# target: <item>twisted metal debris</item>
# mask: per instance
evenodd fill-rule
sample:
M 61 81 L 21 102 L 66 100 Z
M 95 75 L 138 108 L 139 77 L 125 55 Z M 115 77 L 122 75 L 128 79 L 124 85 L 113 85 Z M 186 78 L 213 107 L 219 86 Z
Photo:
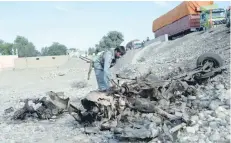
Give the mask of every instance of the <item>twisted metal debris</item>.
M 31 100 L 35 105 L 29 105 L 29 100 L 27 99 L 23 108 L 15 112 L 13 119 L 25 119 L 26 116 L 34 114 L 40 119 L 49 119 L 53 116 L 57 116 L 67 111 L 72 115 L 77 122 L 85 126 L 85 133 L 97 133 L 98 131 L 111 130 L 119 140 L 150 140 L 157 137 L 160 140 L 164 142 L 176 140 L 173 134 L 185 126 L 192 123 L 190 116 L 196 111 L 188 104 L 192 98 L 193 100 L 197 92 L 197 86 L 205 83 L 218 74 L 221 74 L 226 68 L 222 66 L 222 60 L 218 55 L 211 53 L 206 53 L 197 58 L 197 66 L 189 72 L 172 77 L 165 77 L 165 80 L 158 80 L 151 72 L 135 79 L 128 79 L 117 74 L 117 79 L 126 79 L 131 81 L 126 82 L 121 85 L 115 84 L 111 91 L 106 93 L 93 91 L 88 94 L 85 98 L 80 101 L 85 110 L 82 111 L 70 103 L 69 98 L 65 99 L 60 97 L 61 93 L 56 93 L 51 91 L 47 93 L 49 99 L 45 97 L 41 99 Z M 39 103 L 40 107 L 34 107 Z M 178 71 L 182 72 L 181 67 Z

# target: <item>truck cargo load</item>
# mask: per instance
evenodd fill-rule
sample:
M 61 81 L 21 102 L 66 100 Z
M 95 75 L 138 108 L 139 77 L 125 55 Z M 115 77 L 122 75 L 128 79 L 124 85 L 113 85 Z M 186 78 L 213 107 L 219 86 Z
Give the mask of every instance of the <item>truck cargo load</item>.
M 155 32 L 163 27 L 173 23 L 174 22 L 186 16 L 191 15 L 199 15 L 198 7 L 199 9 L 201 6 L 212 5 L 213 3 L 213 1 L 185 1 L 167 13 L 161 16 L 155 20 L 153 22 L 152 31 Z
M 198 14 L 193 14 L 195 15 L 191 15 L 185 16 L 182 18 L 176 21 L 161 28 L 156 31 L 155 32 L 155 37 L 158 37 L 167 34 L 169 39 L 173 39 L 173 37 L 176 37 L 184 35 L 193 31 L 201 30 L 200 29 L 200 15 Z

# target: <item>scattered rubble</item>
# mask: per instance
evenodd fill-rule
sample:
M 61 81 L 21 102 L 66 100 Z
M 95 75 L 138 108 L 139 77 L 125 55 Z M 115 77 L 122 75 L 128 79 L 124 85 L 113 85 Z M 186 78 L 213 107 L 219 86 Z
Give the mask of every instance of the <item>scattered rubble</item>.
M 80 101 L 85 110 L 81 110 L 71 104 L 69 98 L 65 99 L 61 98 L 62 93 L 48 92 L 49 101 L 47 98 L 32 100 L 32 104 L 29 104 L 29 100 L 26 100 L 23 108 L 15 112 L 13 119 L 24 119 L 29 114 L 36 114 L 39 119 L 49 119 L 54 116 L 58 116 L 67 111 L 78 123 L 84 127 L 84 132 L 88 134 L 98 134 L 99 131 L 110 130 L 116 139 L 121 141 L 151 141 L 153 140 L 163 142 L 185 142 L 202 142 L 229 141 L 229 129 L 224 127 L 230 126 L 229 120 L 230 116 L 229 110 L 230 106 L 229 98 L 225 94 L 220 97 L 220 90 L 226 87 L 222 84 L 217 84 L 216 80 L 218 80 L 219 75 L 225 71 L 226 67 L 221 67 L 222 63 L 217 55 L 209 54 L 211 57 L 208 58 L 208 53 L 199 57 L 200 61 L 197 63 L 197 67 L 188 72 L 183 71 L 185 70 L 179 68 L 179 71 L 168 75 L 161 80 L 158 79 L 150 72 L 140 77 L 132 79 L 127 79 L 131 82 L 124 82 L 123 84 L 115 86 L 113 90 L 107 93 L 93 91 Z M 192 139 L 184 134 L 188 134 L 195 137 Z M 117 75 L 117 78 L 125 79 L 127 78 Z M 218 132 L 228 132 L 222 136 Z
M 85 81 L 74 81 L 71 85 L 72 88 L 79 88 L 77 89 L 81 88 L 84 88 L 88 86 L 87 82 Z
M 44 97 L 40 99 L 27 99 L 22 102 L 24 102 L 24 106 L 20 109 L 15 112 L 12 118 L 15 119 L 19 119 L 23 120 L 29 117 L 35 117 L 41 119 L 47 119 L 56 118 L 56 117 L 64 112 L 64 108 L 60 108 L 51 102 L 53 101 L 46 97 Z M 54 93 L 51 91 L 46 93 L 48 94 L 46 95 L 50 95 L 51 99 L 54 95 L 59 96 L 59 97 L 64 95 L 64 92 Z M 69 98 L 68 98 L 63 101 L 69 100 Z
M 57 70 L 49 72 L 39 78 L 43 79 L 41 80 L 46 80 L 53 79 L 60 76 L 64 76 L 70 73 L 77 72 L 84 72 L 88 71 L 84 69 L 70 68 L 66 70 Z

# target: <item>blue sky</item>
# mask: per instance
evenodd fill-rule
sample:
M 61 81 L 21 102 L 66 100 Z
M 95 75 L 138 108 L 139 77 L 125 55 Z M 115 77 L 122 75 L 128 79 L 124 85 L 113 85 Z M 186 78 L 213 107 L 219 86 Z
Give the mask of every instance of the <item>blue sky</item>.
M 51 45 L 54 42 L 58 42 L 65 45 L 69 48 L 76 48 L 84 50 L 97 44 L 102 37 L 109 31 L 115 30 L 123 32 L 125 41 L 121 44 L 124 45 L 129 41 L 137 38 L 141 40 L 145 39 L 148 36 L 153 39 L 152 26 L 152 21 L 181 3 L 181 1 L 171 2 L 170 1 L 166 2 L 163 1 L 159 2 L 156 1 L 142 2 L 82 2 L 78 1 L 66 2 L 41 2 L 0 2 L 0 39 L 1 39 L 7 42 L 13 42 L 17 35 L 25 36 L 29 41 L 33 42 L 39 51 L 42 47 Z M 225 8 L 230 4 L 227 0 L 226 2 L 215 1 L 220 7 Z

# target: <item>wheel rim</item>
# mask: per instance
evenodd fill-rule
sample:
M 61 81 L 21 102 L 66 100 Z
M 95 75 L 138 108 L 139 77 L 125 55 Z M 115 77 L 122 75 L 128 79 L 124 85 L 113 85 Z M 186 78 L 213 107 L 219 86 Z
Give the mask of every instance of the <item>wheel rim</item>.
M 215 68 L 219 67 L 219 63 L 213 59 L 207 59 L 203 61 L 202 66 L 203 64 L 203 69 L 207 70 L 213 68 Z

